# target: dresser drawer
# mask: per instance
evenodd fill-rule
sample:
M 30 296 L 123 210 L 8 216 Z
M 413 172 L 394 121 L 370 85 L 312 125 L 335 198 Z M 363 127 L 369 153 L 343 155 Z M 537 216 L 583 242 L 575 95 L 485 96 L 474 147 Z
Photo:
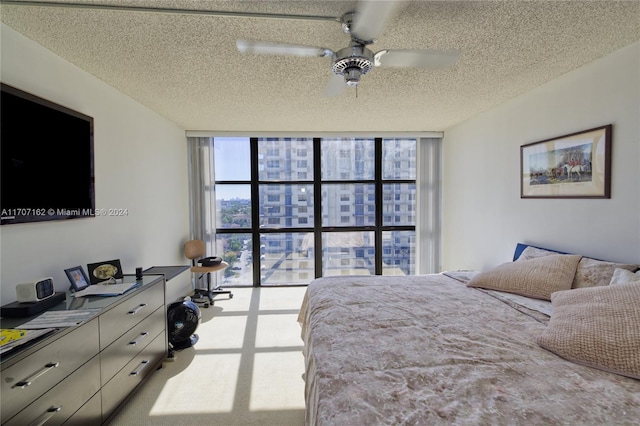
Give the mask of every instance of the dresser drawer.
M 68 419 L 64 422 L 64 426 L 98 426 L 102 424 L 102 417 L 101 394 L 99 391 L 77 411 Z
M 110 310 L 99 317 L 100 325 L 100 350 L 104 349 L 112 343 L 124 333 L 129 330 L 157 309 L 164 304 L 164 284 L 162 280 L 157 283 L 149 287 L 132 297 L 122 302 Z
M 165 330 L 165 323 L 166 319 L 165 310 L 163 305 L 150 315 L 123 335 L 101 352 L 101 373 L 103 385 L 107 382 L 152 341 L 154 337 Z
M 1 418 L 3 423 L 64 379 L 94 356 L 99 359 L 98 319 L 93 319 L 51 343 L 45 347 L 11 366 L 2 370 L 0 388 L 1 396 Z
M 153 340 L 143 351 L 134 358 L 102 388 L 102 400 L 103 420 L 107 419 L 126 397 L 131 392 L 145 379 L 154 372 L 158 365 L 164 358 L 166 354 L 166 337 L 164 331 L 157 336 Z
M 61 425 L 78 410 L 95 394 L 100 390 L 99 356 L 96 356 L 89 361 L 64 380 L 51 389 L 3 425 L 8 426 L 21 426 L 46 423 L 47 426 Z

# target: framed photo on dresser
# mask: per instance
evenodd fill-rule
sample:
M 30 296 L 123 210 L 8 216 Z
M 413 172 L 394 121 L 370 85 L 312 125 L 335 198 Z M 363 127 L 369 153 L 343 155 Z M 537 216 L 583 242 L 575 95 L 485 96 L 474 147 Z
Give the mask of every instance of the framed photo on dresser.
M 77 292 L 82 290 L 86 288 L 90 285 L 90 281 L 81 265 L 75 267 L 64 270 L 70 282 L 72 289 Z
M 111 260 L 88 264 L 87 267 L 91 284 L 95 284 L 112 279 L 123 279 L 123 274 L 121 264 L 119 259 Z

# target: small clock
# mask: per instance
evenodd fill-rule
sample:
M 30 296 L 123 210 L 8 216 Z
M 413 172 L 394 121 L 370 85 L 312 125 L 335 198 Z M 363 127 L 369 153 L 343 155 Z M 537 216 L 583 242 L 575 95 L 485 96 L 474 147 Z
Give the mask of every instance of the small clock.
M 53 278 L 49 277 L 35 281 L 16 285 L 17 302 L 21 303 L 38 302 L 54 295 L 55 291 L 53 282 Z

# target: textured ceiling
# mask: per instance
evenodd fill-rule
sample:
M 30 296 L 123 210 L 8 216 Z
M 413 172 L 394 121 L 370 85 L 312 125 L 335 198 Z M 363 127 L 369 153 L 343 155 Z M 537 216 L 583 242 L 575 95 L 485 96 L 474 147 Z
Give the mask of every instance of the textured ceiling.
M 242 131 L 440 131 L 502 103 L 544 83 L 640 39 L 640 1 L 399 1 L 394 14 L 371 49 L 457 49 L 462 57 L 451 70 L 376 68 L 363 77 L 357 93 L 351 89 L 336 97 L 323 97 L 323 91 L 331 72 L 329 59 L 246 55 L 239 54 L 234 46 L 237 39 L 260 40 L 325 47 L 336 51 L 349 43 L 338 22 L 229 17 L 17 5 L 1 4 L 2 22 L 186 129 L 193 130 Z M 77 0 L 73 3 L 333 16 L 338 17 L 356 7 L 352 1 Z

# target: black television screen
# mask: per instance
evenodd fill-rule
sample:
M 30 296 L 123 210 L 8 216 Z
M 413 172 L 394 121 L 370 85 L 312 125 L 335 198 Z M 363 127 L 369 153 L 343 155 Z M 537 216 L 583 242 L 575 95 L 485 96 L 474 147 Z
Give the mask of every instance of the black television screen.
M 1 184 L 0 201 L 0 224 L 7 224 L 72 219 L 95 216 L 93 131 L 93 118 L 2 83 L 0 105 Z

